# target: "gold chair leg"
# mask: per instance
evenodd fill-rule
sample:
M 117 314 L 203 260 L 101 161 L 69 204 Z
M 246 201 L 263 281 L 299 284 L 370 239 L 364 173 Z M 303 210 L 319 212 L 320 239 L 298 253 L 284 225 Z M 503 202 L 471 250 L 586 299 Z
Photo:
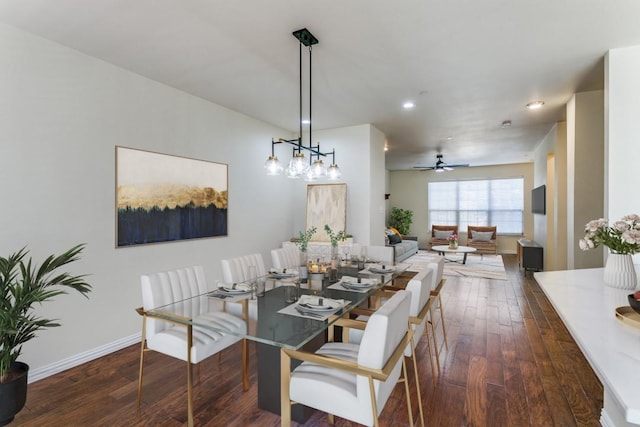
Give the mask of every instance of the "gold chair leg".
M 188 427 L 194 427 L 193 410 L 193 392 L 192 369 L 191 357 L 192 339 L 192 332 L 193 328 L 192 325 L 188 325 L 187 328 L 188 329 L 187 334 L 187 384 L 188 410 Z
M 411 339 L 412 353 L 411 360 L 412 358 L 415 380 L 416 388 L 417 392 L 418 406 L 420 418 L 421 427 L 424 427 L 424 419 L 421 395 L 420 385 L 416 359 L 415 344 L 414 338 L 412 335 Z M 409 398 L 409 394 L 407 397 Z M 435 384 L 435 377 L 434 382 Z
M 432 340 L 434 345 L 436 362 L 438 373 L 438 375 L 441 371 L 440 361 L 439 356 L 439 350 L 438 348 L 436 336 L 435 329 L 433 322 L 434 315 L 433 312 L 433 307 L 430 311 L 430 318 L 428 322 L 427 321 L 428 324 L 431 328 L 431 332 Z
M 289 388 L 291 376 L 291 363 L 290 358 L 282 348 L 280 352 L 281 358 L 281 406 L 280 410 L 281 414 L 281 427 L 290 427 L 291 423 L 291 404 L 289 392 Z
M 332 414 L 327 414 L 328 418 L 328 421 L 330 425 L 334 425 L 335 423 L 335 416 Z
M 143 316 L 142 326 L 141 345 L 140 357 L 139 376 L 137 403 L 138 409 L 141 405 L 142 384 L 143 376 L 143 366 L 145 350 L 146 340 L 146 317 Z
M 443 307 L 441 299 L 441 295 L 442 294 L 438 293 L 438 304 L 440 312 L 442 329 L 443 330 L 443 334 L 445 346 L 445 348 L 448 352 L 448 343 L 445 324 L 444 316 L 443 311 Z
M 404 380 L 405 391 L 407 404 L 408 415 L 410 423 L 410 427 L 414 427 L 414 423 L 413 421 L 411 401 L 410 396 L 407 371 L 406 368 L 406 364 L 405 357 L 402 357 L 402 373 Z
M 368 377 L 369 381 L 370 396 L 372 411 L 373 419 L 374 423 L 374 427 L 379 427 L 378 415 L 377 406 L 375 395 L 374 382 L 373 378 L 370 376 Z M 404 360 L 403 362 L 403 367 L 404 365 Z
M 436 375 L 434 363 L 433 358 L 433 353 L 431 339 L 431 335 L 429 331 L 429 327 L 430 323 L 427 319 L 425 326 L 424 335 L 426 335 L 426 342 L 428 351 L 431 370 L 432 376 L 432 381 L 435 388 L 436 382 Z

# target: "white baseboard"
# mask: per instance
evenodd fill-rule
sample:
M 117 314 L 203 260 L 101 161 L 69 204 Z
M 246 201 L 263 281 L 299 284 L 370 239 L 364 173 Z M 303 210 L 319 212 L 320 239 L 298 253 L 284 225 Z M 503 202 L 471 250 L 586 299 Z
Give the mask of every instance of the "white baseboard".
M 70 357 L 40 368 L 29 370 L 28 377 L 28 383 L 32 383 L 77 366 L 95 359 L 109 354 L 136 343 L 140 343 L 141 337 L 141 333 L 135 334 L 104 345 Z

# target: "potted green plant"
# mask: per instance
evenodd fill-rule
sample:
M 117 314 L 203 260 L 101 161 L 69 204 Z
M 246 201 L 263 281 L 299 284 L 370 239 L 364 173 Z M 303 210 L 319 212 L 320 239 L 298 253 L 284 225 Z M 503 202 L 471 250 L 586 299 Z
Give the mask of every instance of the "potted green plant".
M 66 272 L 62 273 L 56 272 L 59 268 L 78 259 L 85 245 L 78 245 L 58 256 L 51 255 L 39 266 L 32 262 L 31 258 L 26 259 L 29 252 L 24 248 L 6 258 L 0 256 L 0 425 L 8 424 L 22 408 L 26 400 L 28 365 L 17 360 L 21 353 L 23 344 L 36 337 L 36 331 L 61 325 L 54 319 L 41 318 L 35 314 L 33 308 L 35 304 L 40 304 L 62 294 L 67 294 L 66 288 L 73 289 L 86 296 L 92 287 L 84 281 L 84 275 L 72 275 Z
M 300 254 L 299 277 L 301 282 L 306 282 L 308 273 L 307 268 L 308 259 L 307 254 L 308 244 L 314 234 L 316 233 L 317 229 L 314 225 L 312 227 L 303 232 L 301 231 L 299 232 L 299 236 L 296 242 L 300 250 Z
M 405 235 L 409 234 L 412 222 L 413 212 L 410 210 L 393 207 L 391 213 L 389 221 L 389 225 L 394 228 L 397 229 L 400 234 Z
M 307 252 L 308 244 L 314 234 L 316 233 L 317 229 L 314 225 L 312 227 L 308 229 L 304 232 L 300 231 L 299 236 L 296 242 L 301 252 Z

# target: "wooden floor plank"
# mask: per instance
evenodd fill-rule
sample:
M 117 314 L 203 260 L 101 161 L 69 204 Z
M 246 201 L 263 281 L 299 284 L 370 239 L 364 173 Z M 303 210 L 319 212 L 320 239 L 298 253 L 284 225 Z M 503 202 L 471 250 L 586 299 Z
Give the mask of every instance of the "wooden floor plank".
M 418 365 L 426 426 L 524 426 L 528 425 L 597 426 L 603 398 L 602 385 L 530 273 L 526 278 L 518 268 L 515 256 L 506 254 L 503 258 L 508 277 L 506 281 L 448 276 L 442 295 L 449 347 L 446 351 L 438 310 L 434 318 L 442 370 L 433 383 L 424 337 L 417 343 Z M 14 426 L 169 426 L 186 426 L 186 367 L 184 362 L 153 352 L 147 353 L 142 404 L 138 409 L 136 405 L 139 345 L 133 345 L 122 350 L 29 385 L 27 405 L 16 417 Z M 251 346 L 251 388 L 246 392 L 242 391 L 239 349 L 234 346 L 224 352 L 220 362 L 216 356 L 202 362 L 195 383 L 195 420 L 197 426 L 280 426 L 280 417 L 257 408 L 257 391 L 255 365 L 255 347 Z M 380 418 L 381 426 L 409 426 L 403 385 L 395 388 Z M 304 427 L 325 427 L 330 425 L 325 413 L 315 412 Z M 356 427 L 354 423 L 337 418 L 336 427 Z M 410 376 L 413 402 L 413 416 L 417 419 L 414 384 Z

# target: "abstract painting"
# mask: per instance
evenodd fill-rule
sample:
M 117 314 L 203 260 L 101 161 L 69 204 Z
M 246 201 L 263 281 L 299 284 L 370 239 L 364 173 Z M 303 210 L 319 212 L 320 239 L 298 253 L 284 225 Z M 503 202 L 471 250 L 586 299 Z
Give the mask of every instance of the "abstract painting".
M 324 229 L 324 225 L 329 225 L 333 232 L 345 231 L 346 223 L 346 184 L 319 184 L 319 185 L 307 185 L 307 200 L 306 223 L 307 230 L 314 225 L 317 229 L 317 233 L 312 238 L 313 241 L 328 241 L 330 240 Z
M 224 164 L 116 146 L 116 243 L 117 247 L 227 235 L 228 190 L 228 166 Z

